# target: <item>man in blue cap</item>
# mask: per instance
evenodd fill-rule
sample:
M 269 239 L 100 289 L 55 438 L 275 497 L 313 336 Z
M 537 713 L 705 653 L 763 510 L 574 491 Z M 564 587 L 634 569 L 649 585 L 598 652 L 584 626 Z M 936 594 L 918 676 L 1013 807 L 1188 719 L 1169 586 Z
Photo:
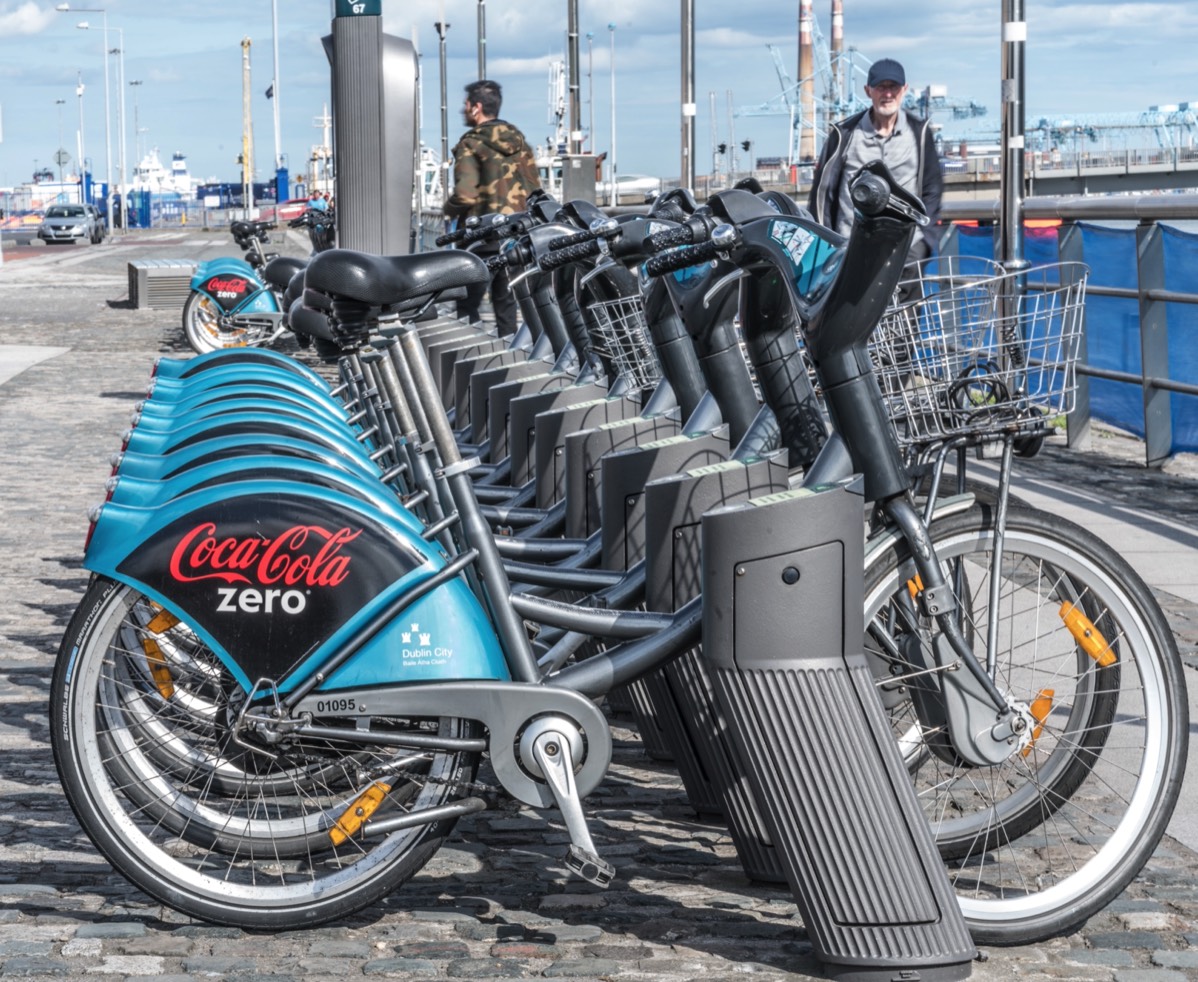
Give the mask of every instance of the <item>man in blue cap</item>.
M 901 108 L 907 89 L 904 67 L 894 59 L 884 58 L 871 65 L 865 88 L 871 107 L 831 125 L 816 167 L 807 207 L 819 222 L 847 236 L 853 222 L 854 211 L 849 192 L 852 179 L 867 162 L 882 160 L 901 187 L 921 198 L 934 225 L 939 214 L 943 182 L 939 158 L 929 121 Z M 908 259 L 912 263 L 931 255 L 930 227 L 917 232 Z

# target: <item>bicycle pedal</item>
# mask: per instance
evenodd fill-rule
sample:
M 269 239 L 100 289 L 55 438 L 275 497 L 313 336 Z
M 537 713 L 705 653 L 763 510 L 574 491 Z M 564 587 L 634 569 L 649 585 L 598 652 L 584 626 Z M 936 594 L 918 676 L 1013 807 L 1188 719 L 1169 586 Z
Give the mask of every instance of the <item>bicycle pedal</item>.
M 593 884 L 606 888 L 611 882 L 615 875 L 615 868 L 610 864 L 595 854 L 572 844 L 567 851 L 565 858 L 565 865 L 573 873 Z

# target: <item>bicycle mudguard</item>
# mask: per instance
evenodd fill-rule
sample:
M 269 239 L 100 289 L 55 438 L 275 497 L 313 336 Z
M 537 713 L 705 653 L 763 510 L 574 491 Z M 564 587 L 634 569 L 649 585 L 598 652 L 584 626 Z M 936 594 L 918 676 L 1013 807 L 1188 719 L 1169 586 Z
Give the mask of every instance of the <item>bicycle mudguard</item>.
M 153 383 L 174 381 L 185 382 L 195 379 L 209 371 L 237 366 L 261 369 L 272 367 L 308 381 L 316 388 L 327 392 L 329 387 L 326 381 L 305 365 L 288 356 L 270 349 L 246 347 L 213 350 L 190 358 L 160 358 L 155 362 L 152 375 Z
M 857 481 L 788 491 L 713 510 L 702 516 L 703 651 L 717 701 L 812 942 L 830 977 L 847 982 L 886 982 L 908 978 L 944 982 L 968 977 L 976 951 L 878 696 L 862 648 L 863 572 L 862 487 Z
M 218 402 L 228 403 L 233 400 L 278 401 L 288 405 L 300 405 L 329 418 L 344 422 L 348 417 L 344 405 L 327 394 L 308 387 L 293 387 L 264 384 L 257 380 L 242 379 L 238 381 L 226 380 L 221 384 L 193 388 L 169 388 L 150 393 L 139 405 L 137 411 L 163 414 L 181 412 Z
M 379 480 L 381 472 L 375 464 L 358 454 L 352 455 L 305 438 L 287 437 L 274 434 L 249 433 L 210 437 L 166 453 L 142 453 L 126 450 L 117 457 L 112 475 L 159 480 L 172 478 L 210 461 L 245 457 L 266 453 L 283 460 L 293 459 L 312 460 L 330 467 L 359 475 L 368 480 Z
M 209 296 L 227 313 L 237 310 L 254 311 L 270 310 L 278 311 L 278 303 L 253 268 L 243 260 L 231 258 L 221 258 L 202 263 L 198 267 L 190 282 L 191 290 Z M 257 295 L 270 296 L 271 307 L 264 308 L 252 303 L 242 308 L 245 303 Z
M 330 657 L 347 645 L 354 653 L 331 671 L 316 691 L 323 694 L 344 688 L 457 679 L 509 679 L 500 645 L 483 610 L 461 575 L 445 578 L 409 604 L 402 603 L 405 594 L 438 574 L 447 565 L 440 553 L 392 516 L 335 491 L 277 480 L 204 488 L 150 509 L 107 503 L 99 511 L 84 560 L 85 568 L 136 588 L 189 625 L 247 692 L 264 679 L 285 693 L 322 668 Z
M 276 435 L 304 439 L 363 460 L 368 459 L 370 448 L 354 439 L 347 429 L 318 426 L 299 417 L 263 412 L 243 413 L 180 421 L 181 425 L 167 430 L 137 427 L 131 431 L 122 449 L 137 453 L 167 453 L 216 436 L 231 436 L 245 434 L 258 434 L 265 441 Z
M 419 535 L 424 529 L 424 524 L 404 508 L 397 494 L 376 479 L 315 461 L 264 454 L 208 461 L 171 478 L 116 476 L 110 484 L 108 501 L 140 508 L 157 507 L 172 499 L 207 487 L 261 481 L 288 481 L 329 488 L 361 501 L 389 515 Z
M 133 425 L 139 427 L 144 425 L 155 430 L 169 430 L 194 421 L 224 417 L 239 413 L 258 413 L 275 415 L 286 418 L 309 419 L 314 427 L 353 433 L 356 427 L 349 425 L 345 412 L 313 402 L 306 403 L 301 400 L 259 394 L 253 397 L 237 397 L 191 400 L 173 406 L 169 403 L 145 404 L 133 417 Z

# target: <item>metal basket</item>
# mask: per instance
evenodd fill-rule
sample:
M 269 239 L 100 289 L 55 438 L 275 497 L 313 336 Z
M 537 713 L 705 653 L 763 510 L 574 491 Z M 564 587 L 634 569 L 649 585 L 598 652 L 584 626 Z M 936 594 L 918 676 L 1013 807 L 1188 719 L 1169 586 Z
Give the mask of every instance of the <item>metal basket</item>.
M 592 350 L 601 357 L 610 361 L 617 376 L 633 387 L 647 387 L 655 384 L 661 379 L 661 368 L 646 322 L 642 299 L 638 296 L 592 301 L 587 306 L 593 317 L 591 328 Z
M 937 260 L 923 265 L 918 276 L 898 292 L 910 298 L 892 307 L 883 317 L 870 345 L 874 365 L 900 444 L 914 446 L 966 435 L 990 436 L 1008 432 L 1044 432 L 1073 407 L 1087 268 L 1079 263 L 1059 263 L 1032 268 L 1021 274 L 1005 272 L 982 259 L 979 266 Z

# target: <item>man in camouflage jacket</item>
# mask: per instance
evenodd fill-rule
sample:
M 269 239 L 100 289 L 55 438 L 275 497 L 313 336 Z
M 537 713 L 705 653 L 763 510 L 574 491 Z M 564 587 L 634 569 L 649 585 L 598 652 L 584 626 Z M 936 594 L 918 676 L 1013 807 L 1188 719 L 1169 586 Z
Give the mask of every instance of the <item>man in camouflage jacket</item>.
M 502 98 L 500 86 L 493 81 L 481 80 L 466 86 L 464 117 L 470 128 L 454 146 L 454 190 L 444 206 L 445 217 L 464 221 L 467 217 L 498 213 L 510 214 L 523 211 L 528 194 L 540 186 L 534 155 L 523 135 L 516 127 L 498 118 Z M 517 306 L 510 290 L 507 272 L 505 268 L 495 274 L 491 283 L 491 295 L 498 332 L 502 337 L 516 331 Z M 479 307 L 486 289 L 482 285 L 468 288 L 467 299 L 458 302 L 457 314 L 474 322 L 479 320 Z

